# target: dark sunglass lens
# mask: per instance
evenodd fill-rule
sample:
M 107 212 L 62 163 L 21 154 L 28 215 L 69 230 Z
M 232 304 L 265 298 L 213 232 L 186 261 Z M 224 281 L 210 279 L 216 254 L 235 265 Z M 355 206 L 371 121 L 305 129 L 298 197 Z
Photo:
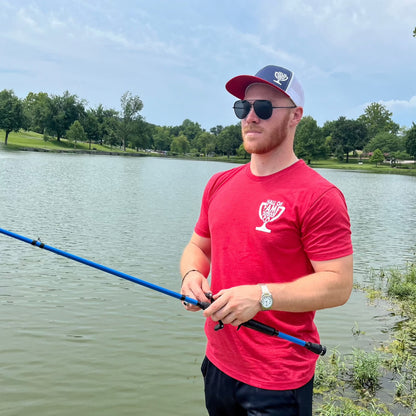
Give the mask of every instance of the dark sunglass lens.
M 240 119 L 244 119 L 248 114 L 250 111 L 251 105 L 248 101 L 244 100 L 240 100 L 236 101 L 233 108 L 234 108 L 235 115 Z
M 256 113 L 258 117 L 265 120 L 271 117 L 273 110 L 272 104 L 270 101 L 266 100 L 256 100 L 253 105 L 255 113 Z

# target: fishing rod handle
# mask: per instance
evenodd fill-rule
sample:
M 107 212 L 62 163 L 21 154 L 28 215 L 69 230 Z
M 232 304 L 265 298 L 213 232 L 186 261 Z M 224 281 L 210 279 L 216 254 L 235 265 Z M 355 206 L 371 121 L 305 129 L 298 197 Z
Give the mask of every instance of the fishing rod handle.
M 280 332 L 274 328 L 255 320 L 252 319 L 240 325 L 239 328 L 242 326 L 245 326 L 251 329 L 256 330 L 270 336 L 276 336 L 290 341 L 304 347 L 310 351 L 321 356 L 325 355 L 326 351 L 326 347 L 320 344 L 304 341 L 300 339 L 294 337 Z
M 243 326 L 252 329 L 270 336 L 276 336 L 288 340 L 297 344 L 304 347 L 310 351 L 316 354 L 323 356 L 326 352 L 326 347 L 320 344 L 309 342 L 304 341 L 291 336 L 280 332 L 276 329 L 270 326 L 252 319 L 239 325 L 238 328 L 239 329 Z M 199 302 L 198 306 L 202 309 L 205 309 L 211 305 L 207 302 Z M 221 326 L 216 327 L 216 330 L 221 329 L 224 325 L 219 325 Z
M 326 347 L 323 345 L 315 343 L 309 342 L 305 342 L 305 348 L 316 354 L 323 356 L 326 354 Z
M 250 320 L 245 322 L 240 325 L 239 325 L 238 329 L 242 326 L 252 329 L 270 336 L 277 336 L 279 335 L 279 331 L 272 327 L 262 323 L 253 319 Z

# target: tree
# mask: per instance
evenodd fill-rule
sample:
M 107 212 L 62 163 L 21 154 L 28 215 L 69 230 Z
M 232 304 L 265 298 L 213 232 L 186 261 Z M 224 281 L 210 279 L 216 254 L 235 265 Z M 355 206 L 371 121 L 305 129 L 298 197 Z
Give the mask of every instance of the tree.
M 23 101 L 23 110 L 26 124 L 25 127 L 27 130 L 31 130 L 44 135 L 46 129 L 48 120 L 51 115 L 50 110 L 51 112 L 50 100 L 51 100 L 47 93 L 42 92 L 37 93 L 30 92 Z
M 163 127 L 159 126 L 156 126 L 154 130 L 153 137 L 154 149 L 156 150 L 165 151 L 169 151 L 171 146 L 172 138 L 170 134 L 169 128 L 164 126 Z
M 416 37 L 416 26 L 413 32 L 413 37 Z
M 358 118 L 358 120 L 364 123 L 367 128 L 368 134 L 369 139 L 371 139 L 379 133 L 384 132 L 395 134 L 399 131 L 400 126 L 392 120 L 392 114 L 384 105 L 377 103 L 373 103 L 365 108 L 365 113 Z
M 327 158 L 329 149 L 321 130 L 318 126 L 316 121 L 310 116 L 307 116 L 302 118 L 296 129 L 294 147 L 296 155 L 302 159 L 306 159 L 308 164 L 310 164 L 311 159 Z
M 245 150 L 243 142 L 239 147 L 236 152 L 238 156 L 243 158 L 246 159 L 250 157 L 249 153 Z
M 122 142 L 124 152 L 126 149 L 126 147 L 132 135 L 137 127 L 135 121 L 141 117 L 139 113 L 143 108 L 143 104 L 139 96 L 133 96 L 131 92 L 127 91 L 122 95 L 121 100 L 121 118 L 119 128 L 119 135 Z
M 185 119 L 180 127 L 180 131 L 179 134 L 183 134 L 187 139 L 192 147 L 193 145 L 194 147 L 193 143 L 197 136 L 203 132 L 203 130 L 200 125 L 199 123 L 193 122 L 191 120 L 187 119 L 186 120 Z
M 182 134 L 178 136 L 173 138 L 170 148 L 171 152 L 179 154 L 183 154 L 188 153 L 190 149 L 190 145 L 188 140 L 185 136 L 185 135 Z
M 215 137 L 216 136 L 211 133 L 204 131 L 197 136 L 198 137 L 194 140 L 194 144 L 198 150 L 198 151 L 203 152 L 205 156 L 211 153 L 215 152 Z
M 18 97 L 14 94 L 13 90 L 6 90 L 6 89 L 0 92 L 0 129 L 5 130 L 5 139 L 4 143 L 7 145 L 9 133 L 12 131 L 18 131 L 23 125 L 23 107 L 21 102 Z
M 82 125 L 84 132 L 89 143 L 89 148 L 91 151 L 91 143 L 93 142 L 97 143 L 100 139 L 101 134 L 100 127 L 97 115 L 97 110 L 92 109 L 88 109 L 85 115 L 82 119 Z
M 416 159 L 416 125 L 413 121 L 412 126 L 408 131 L 406 137 L 406 150 L 409 155 Z
M 365 125 L 362 121 L 356 120 L 349 120 L 344 117 L 340 117 L 332 126 L 333 130 L 331 135 L 334 141 L 335 148 L 339 151 L 338 149 L 341 147 L 344 154 L 346 154 L 346 164 L 349 160 L 349 153 L 354 150 L 358 149 L 362 149 L 366 142 L 367 136 L 367 129 Z
M 114 110 L 107 110 L 106 115 L 101 124 L 101 129 L 102 139 L 104 143 L 109 144 L 111 148 L 116 145 L 119 146 L 121 142 L 119 137 L 118 133 L 120 129 L 120 121 L 117 114 L 119 114 Z
M 77 95 L 72 95 L 66 90 L 62 96 L 53 95 L 49 103 L 50 107 L 50 116 L 47 121 L 46 126 L 47 130 L 52 134 L 56 135 L 58 142 L 63 137 L 65 133 L 73 123 L 74 121 L 82 118 L 85 113 L 84 103 L 78 99 Z
M 235 154 L 242 141 L 241 130 L 240 122 L 238 124 L 225 127 L 219 134 L 217 137 L 217 146 L 218 150 L 229 157 L 233 154 Z
M 222 125 L 218 125 L 216 126 L 211 128 L 210 131 L 210 132 L 216 136 L 218 136 L 221 131 L 223 130 L 223 126 Z
M 150 124 L 145 121 L 142 117 L 138 117 L 133 123 L 132 127 L 131 146 L 137 150 L 141 149 L 145 149 L 151 147 L 152 137 L 151 139 L 152 134 L 151 133 L 152 129 Z
M 81 124 L 78 120 L 75 120 L 66 133 L 66 137 L 69 141 L 74 143 L 74 149 L 76 146 L 77 141 L 86 141 L 87 139 L 87 135 L 84 130 L 83 126 Z
M 377 148 L 381 150 L 384 154 L 388 153 L 404 151 L 405 149 L 405 142 L 404 137 L 400 137 L 394 134 L 387 132 L 381 132 L 371 139 L 364 149 L 366 153 L 372 152 Z
M 376 163 L 376 168 L 378 164 L 383 162 L 385 158 L 383 153 L 380 149 L 376 149 L 373 154 L 370 158 L 370 162 L 372 163 Z
M 334 140 L 332 136 L 332 134 L 335 128 L 335 125 L 336 121 L 326 121 L 322 127 L 321 128 L 321 133 L 324 138 L 325 136 L 325 142 L 328 147 L 330 153 L 334 154 L 336 153 L 337 145 Z

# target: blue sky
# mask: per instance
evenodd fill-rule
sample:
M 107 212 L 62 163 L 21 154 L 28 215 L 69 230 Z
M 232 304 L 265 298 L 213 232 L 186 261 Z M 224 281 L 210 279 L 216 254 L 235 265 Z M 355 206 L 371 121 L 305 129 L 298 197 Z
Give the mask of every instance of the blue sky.
M 305 91 L 305 115 L 310 115 L 321 125 L 328 120 L 335 120 L 339 117 L 357 118 L 371 102 L 380 102 L 393 113 L 393 120 L 402 126 L 411 127 L 416 120 L 416 39 L 412 35 L 416 22 L 416 0 L 255 0 L 150 0 L 146 1 L 100 0 L 0 0 L 0 89 L 12 89 L 19 98 L 24 98 L 30 91 L 61 95 L 66 90 L 87 101 L 89 107 L 103 106 L 120 110 L 120 96 L 127 91 L 139 96 L 144 104 L 142 114 L 148 122 L 160 125 L 179 125 L 187 118 L 198 123 L 207 130 L 216 125 L 226 126 L 237 122 L 232 110 L 234 98 L 226 92 L 224 85 L 231 77 L 241 74 L 253 74 L 268 64 L 282 65 L 292 69 L 301 81 Z

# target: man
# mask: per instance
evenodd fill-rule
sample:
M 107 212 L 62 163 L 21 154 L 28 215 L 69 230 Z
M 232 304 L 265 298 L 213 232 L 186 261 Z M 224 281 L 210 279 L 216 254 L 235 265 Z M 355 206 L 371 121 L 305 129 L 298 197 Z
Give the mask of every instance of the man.
M 338 189 L 296 157 L 293 147 L 296 128 L 303 115 L 304 94 L 300 83 L 290 70 L 276 66 L 266 66 L 254 76 L 244 75 L 233 78 L 226 85 L 226 89 L 238 99 L 233 108 L 241 123 L 244 147 L 251 156 L 250 163 L 213 176 L 206 186 L 202 202 L 201 212 L 193 234 L 181 257 L 182 293 L 206 303 L 212 295 L 213 303 L 205 310 L 207 343 L 206 356 L 202 366 L 205 384 L 206 405 L 210 415 L 311 415 L 313 380 L 317 356 L 306 349 L 285 341 L 242 327 L 237 331 L 237 326 L 253 318 L 286 333 L 311 342 L 320 342 L 314 321 L 315 310 L 343 305 L 350 296 L 353 280 L 353 266 L 350 224 L 344 197 Z M 226 325 L 219 332 L 214 329 L 219 319 Z M 190 311 L 199 310 L 194 305 L 184 305 Z M 207 278 L 211 273 L 211 286 Z

